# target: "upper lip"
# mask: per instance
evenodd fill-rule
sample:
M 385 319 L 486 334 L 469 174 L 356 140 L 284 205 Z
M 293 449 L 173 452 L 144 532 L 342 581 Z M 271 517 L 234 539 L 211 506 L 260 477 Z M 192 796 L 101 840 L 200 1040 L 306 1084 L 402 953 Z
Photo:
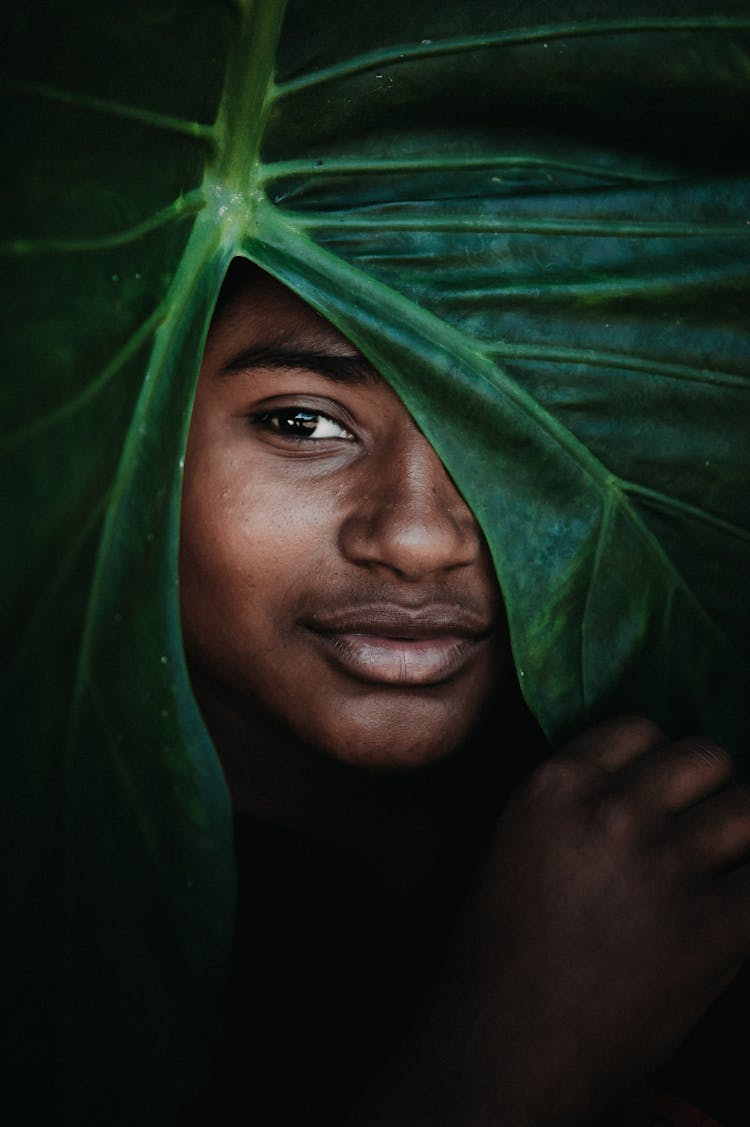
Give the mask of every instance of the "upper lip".
M 451 636 L 478 638 L 485 636 L 492 631 L 494 623 L 485 616 L 462 606 L 434 604 L 411 608 L 396 604 L 379 602 L 311 616 L 306 623 L 311 629 L 323 634 L 362 634 L 378 637 L 407 640 L 417 640 Z

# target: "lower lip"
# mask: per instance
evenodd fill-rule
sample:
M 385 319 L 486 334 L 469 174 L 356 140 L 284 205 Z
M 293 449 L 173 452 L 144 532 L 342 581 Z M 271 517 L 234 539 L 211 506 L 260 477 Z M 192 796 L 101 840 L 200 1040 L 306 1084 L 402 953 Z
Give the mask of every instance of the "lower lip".
M 481 639 L 450 636 L 409 640 L 353 633 L 349 634 L 318 634 L 334 663 L 346 673 L 364 682 L 405 687 L 434 685 L 444 682 L 456 676 L 474 656 L 483 643 Z

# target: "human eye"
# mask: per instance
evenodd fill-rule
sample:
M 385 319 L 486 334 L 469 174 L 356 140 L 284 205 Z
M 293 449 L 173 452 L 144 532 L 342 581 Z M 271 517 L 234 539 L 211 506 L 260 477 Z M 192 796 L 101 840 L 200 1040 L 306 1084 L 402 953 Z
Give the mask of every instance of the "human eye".
M 252 422 L 257 426 L 278 436 L 294 441 L 333 439 L 353 441 L 355 437 L 348 429 L 328 415 L 316 410 L 295 407 L 271 409 L 251 416 Z

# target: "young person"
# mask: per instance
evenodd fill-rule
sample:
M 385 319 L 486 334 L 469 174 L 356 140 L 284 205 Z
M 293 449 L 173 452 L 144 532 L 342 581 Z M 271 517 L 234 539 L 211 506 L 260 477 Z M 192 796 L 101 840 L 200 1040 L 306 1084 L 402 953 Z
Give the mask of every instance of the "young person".
M 236 812 L 241 899 L 226 1034 L 214 1082 L 190 1114 L 217 1123 L 238 1098 L 256 1123 L 289 1124 L 318 1119 L 354 1127 L 518 1127 L 590 1123 L 709 1122 L 680 1099 L 644 1093 L 664 1087 L 730 1122 L 735 1100 L 717 1089 L 728 1046 L 712 1066 L 701 1043 L 669 1072 L 656 1075 L 736 976 L 750 948 L 750 795 L 734 783 L 727 753 L 704 737 L 673 742 L 645 717 L 614 718 L 551 753 L 519 695 L 499 588 L 482 532 L 442 464 L 395 394 L 342 335 L 285 288 L 246 262 L 234 262 L 212 324 L 197 390 L 185 468 L 180 573 L 184 638 L 194 691 L 219 754 Z M 703 1077 L 691 1086 L 697 1052 Z

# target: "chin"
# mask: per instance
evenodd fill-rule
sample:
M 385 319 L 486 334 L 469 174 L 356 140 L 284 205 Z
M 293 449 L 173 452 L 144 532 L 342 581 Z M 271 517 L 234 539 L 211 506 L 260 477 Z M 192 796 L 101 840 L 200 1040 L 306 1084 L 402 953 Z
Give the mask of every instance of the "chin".
M 307 701 L 308 708 L 286 712 L 280 718 L 292 727 L 297 738 L 324 755 L 327 759 L 376 772 L 412 771 L 438 764 L 452 756 L 460 747 L 465 746 L 484 718 L 488 703 L 484 684 L 466 686 L 453 682 L 413 690 L 365 687 L 356 685 L 345 692 L 322 692 Z
M 376 725 L 353 725 L 349 729 L 342 727 L 318 741 L 318 748 L 326 757 L 351 766 L 375 772 L 395 772 L 416 770 L 440 763 L 455 753 L 466 741 L 468 733 L 462 727 L 461 731 L 453 731 L 446 725 L 433 726 L 400 717 L 398 720 L 383 721 Z

